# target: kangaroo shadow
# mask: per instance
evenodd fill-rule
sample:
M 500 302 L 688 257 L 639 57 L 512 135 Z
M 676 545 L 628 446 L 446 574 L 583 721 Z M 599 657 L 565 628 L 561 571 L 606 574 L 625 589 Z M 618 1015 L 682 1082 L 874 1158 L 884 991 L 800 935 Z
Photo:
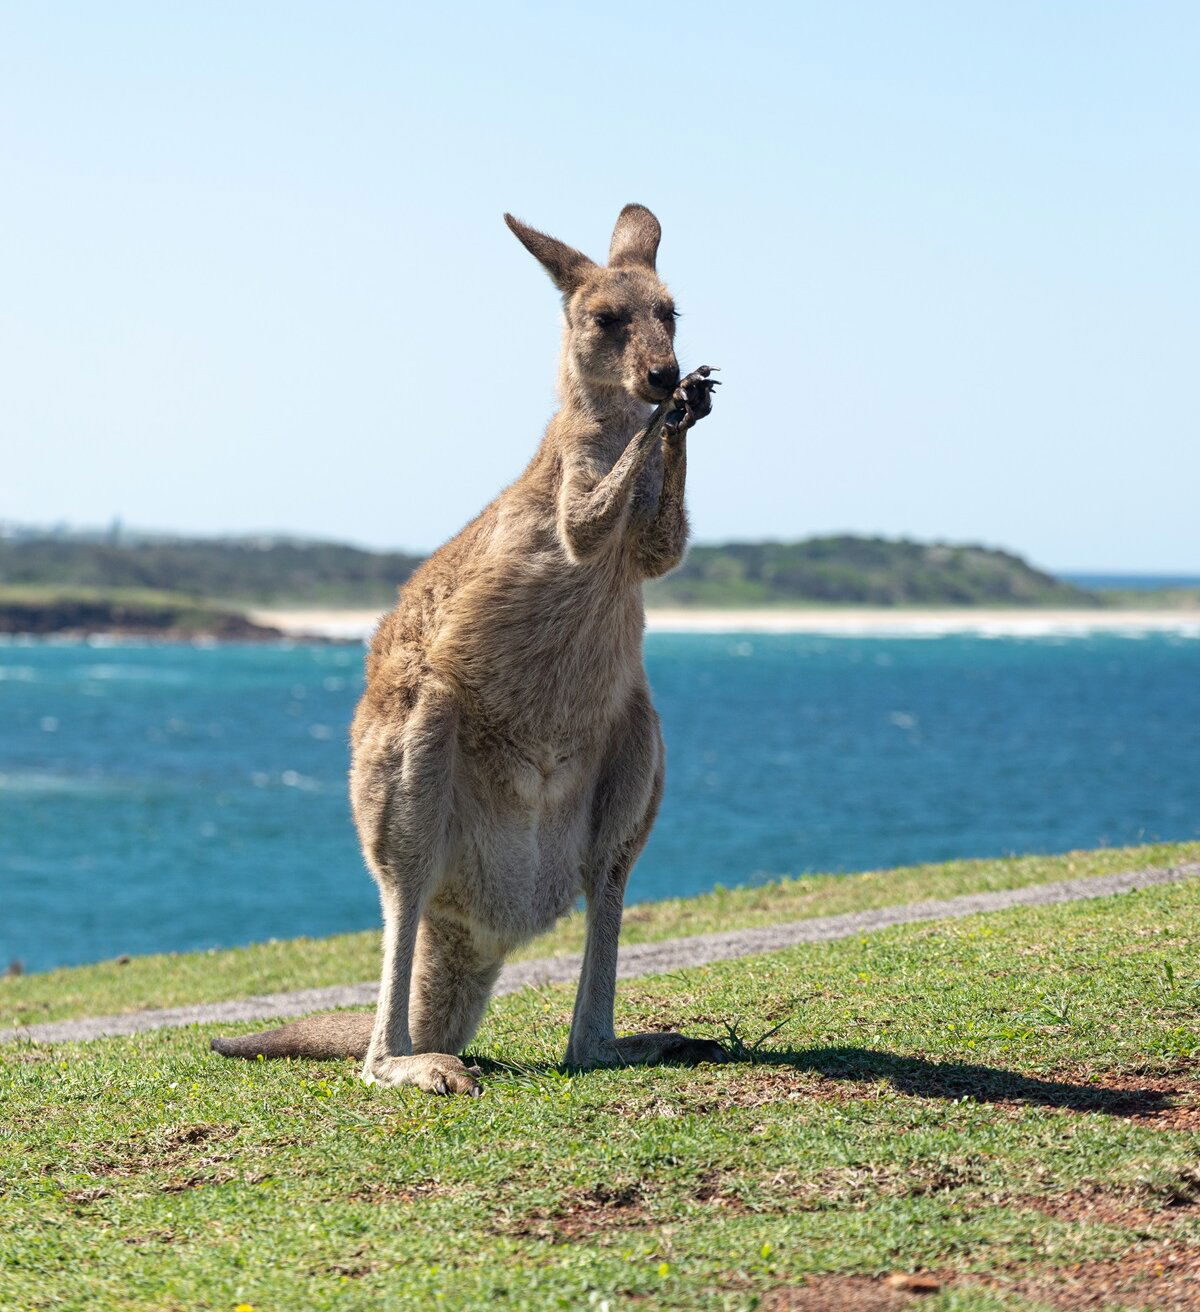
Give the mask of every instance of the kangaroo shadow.
M 1173 1090 L 1144 1087 L 1118 1088 L 1031 1077 L 1005 1068 L 951 1061 L 934 1061 L 852 1046 L 799 1049 L 761 1049 L 728 1055 L 730 1066 L 783 1067 L 815 1073 L 828 1079 L 867 1084 L 885 1080 L 899 1093 L 920 1098 L 1040 1106 L 1124 1117 L 1150 1117 L 1173 1108 Z M 554 1073 L 585 1079 L 590 1071 L 572 1069 L 552 1063 L 513 1064 L 474 1054 L 465 1060 L 478 1066 L 485 1076 L 537 1076 Z M 682 1059 L 657 1063 L 675 1067 L 695 1064 Z
M 816 1073 L 829 1079 L 862 1082 L 886 1081 L 898 1092 L 911 1096 L 950 1100 L 968 1098 L 977 1102 L 1033 1105 L 1126 1117 L 1152 1116 L 1172 1107 L 1172 1091 L 1143 1087 L 1117 1088 L 1037 1078 L 1004 1068 L 952 1061 L 933 1061 L 864 1048 L 832 1047 L 757 1051 L 752 1058 L 755 1064 L 785 1066 Z
M 909 1096 L 950 1101 L 968 1099 L 981 1103 L 1039 1106 L 1131 1118 L 1151 1117 L 1173 1109 L 1176 1090 L 1169 1088 L 1131 1087 L 1122 1088 L 1037 1078 L 1001 1067 L 950 1061 L 934 1061 L 855 1046 L 796 1049 L 756 1049 L 729 1053 L 726 1064 L 733 1066 L 782 1067 L 819 1074 L 827 1079 L 861 1083 L 888 1082 L 897 1092 Z M 587 1078 L 593 1068 L 577 1069 L 550 1062 L 510 1063 L 478 1054 L 463 1057 L 485 1076 L 541 1076 L 554 1073 L 573 1078 Z M 696 1065 L 688 1060 L 667 1060 L 656 1064 L 676 1068 Z

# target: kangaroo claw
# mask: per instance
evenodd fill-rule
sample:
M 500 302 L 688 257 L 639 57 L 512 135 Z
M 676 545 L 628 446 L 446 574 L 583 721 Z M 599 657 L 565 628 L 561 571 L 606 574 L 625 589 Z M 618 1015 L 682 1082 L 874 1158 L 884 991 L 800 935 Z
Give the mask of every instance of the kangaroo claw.
M 672 398 L 676 406 L 665 417 L 663 428 L 668 437 L 677 437 L 711 412 L 712 390 L 720 381 L 709 377 L 716 367 L 703 365 L 689 373 L 676 388 Z

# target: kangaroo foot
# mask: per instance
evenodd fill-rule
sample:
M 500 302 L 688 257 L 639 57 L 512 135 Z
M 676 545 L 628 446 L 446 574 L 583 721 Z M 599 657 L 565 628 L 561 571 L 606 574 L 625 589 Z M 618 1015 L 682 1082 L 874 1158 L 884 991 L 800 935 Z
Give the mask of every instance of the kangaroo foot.
M 591 1060 L 573 1061 L 569 1053 L 566 1064 L 573 1066 L 650 1065 L 669 1064 L 689 1065 L 704 1062 L 726 1062 L 729 1055 L 721 1045 L 713 1040 L 697 1039 L 674 1032 L 652 1032 L 623 1036 L 607 1041 L 595 1052 Z
M 389 1087 L 412 1085 L 429 1093 L 441 1095 L 456 1093 L 477 1097 L 482 1094 L 482 1086 L 476 1076 L 480 1073 L 478 1067 L 468 1067 L 456 1056 L 438 1053 L 424 1053 L 411 1056 L 368 1059 L 361 1076 L 365 1083 Z
M 710 413 L 712 406 L 712 390 L 720 381 L 708 377 L 716 368 L 707 365 L 699 367 L 683 378 L 673 394 L 674 408 L 665 416 L 664 431 L 668 436 L 675 437 L 685 432 Z

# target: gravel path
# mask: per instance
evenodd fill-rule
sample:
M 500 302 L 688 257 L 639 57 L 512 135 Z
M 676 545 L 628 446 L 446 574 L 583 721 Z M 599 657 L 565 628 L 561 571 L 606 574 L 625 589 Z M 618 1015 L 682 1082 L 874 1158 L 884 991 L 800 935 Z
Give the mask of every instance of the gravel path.
M 654 975 L 777 950 L 799 944 L 836 940 L 901 924 L 961 917 L 1019 906 L 1040 906 L 1113 895 L 1200 877 L 1200 864 L 1184 864 L 920 902 L 751 929 L 726 931 L 622 947 L 618 967 L 618 978 Z M 375 1002 L 376 983 L 367 983 L 253 996 L 236 1000 L 65 1021 L 0 1030 L 0 1044 L 23 1040 L 48 1043 L 89 1040 L 194 1024 L 266 1020 L 293 1017 L 317 1011 L 365 1005 Z M 502 971 L 494 993 L 511 993 L 527 987 L 575 980 L 580 968 L 580 957 L 574 954 L 508 964 Z

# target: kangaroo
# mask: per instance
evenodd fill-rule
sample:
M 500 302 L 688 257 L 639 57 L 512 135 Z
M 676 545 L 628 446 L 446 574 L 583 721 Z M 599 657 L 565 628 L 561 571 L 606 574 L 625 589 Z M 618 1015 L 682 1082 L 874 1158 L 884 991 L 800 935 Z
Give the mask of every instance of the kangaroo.
M 675 305 L 655 270 L 661 227 L 648 208 L 631 203 L 617 217 L 606 267 L 506 213 L 505 222 L 562 293 L 564 336 L 557 381 L 561 404 L 525 472 L 410 577 L 370 643 L 366 685 L 352 724 L 351 802 L 366 863 L 378 885 L 384 921 L 382 972 L 376 1014 L 344 1013 L 311 1017 L 262 1034 L 212 1041 L 227 1057 L 359 1057 L 367 1083 L 478 1096 L 480 1071 L 459 1058 L 480 1021 L 505 955 L 549 927 L 583 895 L 586 900 L 586 946 L 564 1063 L 569 1067 L 725 1059 L 721 1045 L 668 1032 L 615 1036 L 613 1003 L 625 882 L 655 820 L 663 788 L 664 747 L 642 660 L 642 581 L 665 573 L 682 561 L 688 532 L 684 501 L 687 431 L 711 410 L 712 370 L 705 365 L 681 380 L 674 349 Z

